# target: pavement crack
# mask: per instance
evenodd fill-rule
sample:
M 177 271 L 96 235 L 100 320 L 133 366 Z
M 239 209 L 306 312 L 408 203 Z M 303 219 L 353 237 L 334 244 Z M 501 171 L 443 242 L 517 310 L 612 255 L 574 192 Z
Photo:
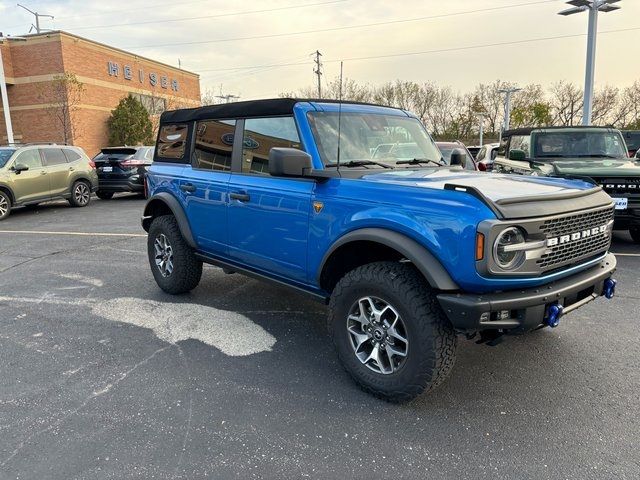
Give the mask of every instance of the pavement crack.
M 148 356 L 143 359 L 121 374 L 118 379 L 113 382 L 106 385 L 101 389 L 93 392 L 77 407 L 46 427 L 33 433 L 19 443 L 9 456 L 0 463 L 0 467 L 4 467 L 9 462 L 33 439 L 55 428 L 87 406 L 93 400 L 109 392 L 120 383 L 141 366 L 145 365 L 157 355 L 172 347 L 174 345 L 168 345 L 158 349 Z

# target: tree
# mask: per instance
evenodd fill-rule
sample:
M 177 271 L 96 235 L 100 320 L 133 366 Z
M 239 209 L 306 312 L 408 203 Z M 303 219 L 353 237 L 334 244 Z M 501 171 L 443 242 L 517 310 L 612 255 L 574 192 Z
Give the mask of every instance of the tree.
M 37 96 L 40 102 L 47 105 L 45 111 L 50 118 L 53 124 L 58 127 L 62 137 L 64 144 L 71 144 L 81 136 L 77 119 L 77 114 L 80 108 L 82 97 L 85 91 L 84 84 L 78 80 L 76 76 L 72 73 L 64 73 L 66 74 L 55 76 L 51 81 L 41 84 L 38 88 Z
M 554 124 L 562 126 L 571 126 L 578 125 L 582 119 L 583 99 L 583 90 L 571 83 L 561 81 L 552 85 L 550 89 L 551 96 L 550 101 Z
M 109 135 L 109 142 L 111 146 L 124 145 L 146 145 L 153 142 L 153 127 L 148 112 L 142 104 L 142 103 L 130 95 L 120 100 L 118 105 L 112 112 L 108 121 Z

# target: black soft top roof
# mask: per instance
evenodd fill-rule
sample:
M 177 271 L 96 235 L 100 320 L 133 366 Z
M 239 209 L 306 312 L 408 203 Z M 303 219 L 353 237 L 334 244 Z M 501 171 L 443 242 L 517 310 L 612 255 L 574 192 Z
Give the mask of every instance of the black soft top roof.
M 161 123 L 170 123 L 195 121 L 205 119 L 223 119 L 244 118 L 286 115 L 291 115 L 296 104 L 302 102 L 335 103 L 340 103 L 336 100 L 320 99 L 276 98 L 278 99 L 255 100 L 205 106 L 196 108 L 167 111 L 161 115 Z M 373 105 L 371 104 L 348 101 L 342 100 L 342 104 Z
M 558 126 L 536 127 L 530 127 L 518 128 L 505 131 L 502 136 L 504 137 L 508 137 L 516 135 L 529 135 L 532 131 L 537 130 L 555 130 L 578 129 L 597 129 L 616 130 L 612 127 L 602 126 L 589 126 L 580 125 L 576 126 Z

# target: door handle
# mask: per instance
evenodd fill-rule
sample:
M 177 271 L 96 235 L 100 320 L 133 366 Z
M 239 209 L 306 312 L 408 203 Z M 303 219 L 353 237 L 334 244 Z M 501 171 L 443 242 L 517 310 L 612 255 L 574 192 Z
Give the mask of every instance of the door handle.
M 74 167 L 69 167 L 69 171 L 74 171 L 75 170 Z
M 250 195 L 246 193 L 242 192 L 233 192 L 235 193 L 230 193 L 229 197 L 233 200 L 237 200 L 241 202 L 249 202 L 250 200 Z
M 188 184 L 183 184 L 179 187 L 182 191 L 190 193 L 192 193 L 196 191 L 196 187 L 192 184 L 190 183 L 186 183 Z
M 46 171 L 42 171 L 41 170 L 40 175 L 45 175 L 48 173 Z

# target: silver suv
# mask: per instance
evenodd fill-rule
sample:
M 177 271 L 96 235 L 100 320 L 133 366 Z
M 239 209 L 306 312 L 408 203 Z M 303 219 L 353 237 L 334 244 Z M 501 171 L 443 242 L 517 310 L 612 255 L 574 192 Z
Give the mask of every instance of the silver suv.
M 62 145 L 42 145 L 0 146 L 0 220 L 6 219 L 13 206 L 33 205 L 53 200 L 66 198 L 73 207 L 84 207 L 89 203 L 92 192 L 97 190 L 98 180 L 94 164 L 81 148 Z

